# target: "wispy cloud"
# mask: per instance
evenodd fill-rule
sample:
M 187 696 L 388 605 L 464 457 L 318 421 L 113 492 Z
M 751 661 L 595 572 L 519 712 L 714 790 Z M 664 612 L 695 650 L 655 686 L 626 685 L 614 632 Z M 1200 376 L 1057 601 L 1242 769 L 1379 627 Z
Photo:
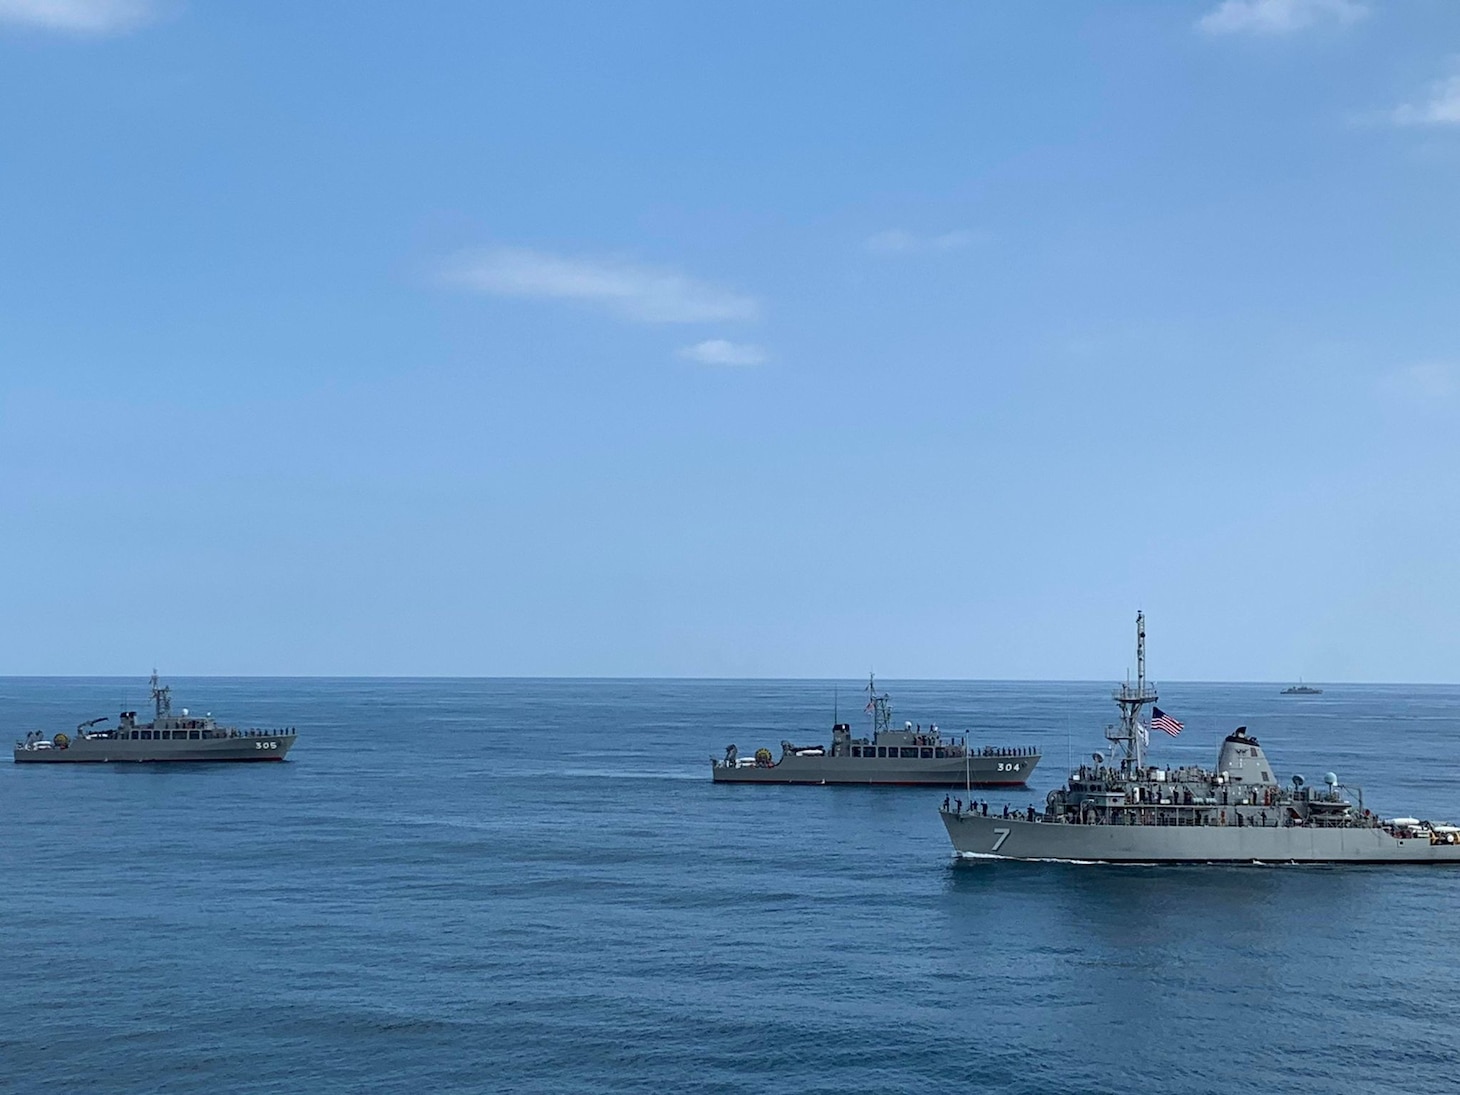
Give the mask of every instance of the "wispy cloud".
M 0 23 L 4 23 L 77 34 L 105 35 L 129 31 L 151 20 L 158 13 L 155 4 L 149 0 L 0 0 Z
M 867 249 L 875 253 L 888 254 L 950 251 L 965 248 L 977 241 L 977 234 L 966 230 L 957 230 L 936 234 L 919 234 L 900 229 L 889 229 L 870 236 L 865 242 Z
M 735 343 L 719 339 L 713 339 L 700 342 L 678 350 L 678 356 L 684 359 L 707 365 L 740 366 L 756 366 L 768 360 L 765 351 L 759 346 Z
M 1460 73 L 1431 83 L 1425 100 L 1415 103 L 1407 103 L 1396 108 L 1390 115 L 1390 120 L 1397 125 L 1460 125 Z
M 1212 35 L 1234 34 L 1279 35 L 1300 31 L 1326 23 L 1351 24 L 1368 15 L 1367 6 L 1354 0 L 1224 0 L 1217 7 L 1202 17 L 1197 24 L 1198 29 Z
M 1460 395 L 1460 368 L 1450 362 L 1431 361 L 1411 365 L 1392 370 L 1381 378 L 1381 388 L 1388 394 L 1406 401 L 1430 406 L 1451 401 Z
M 502 248 L 460 255 L 446 263 L 441 274 L 447 282 L 489 295 L 562 300 L 600 307 L 631 321 L 661 324 L 755 320 L 760 306 L 753 298 L 693 279 L 671 269 L 643 266 L 620 260 L 562 256 L 525 249 Z

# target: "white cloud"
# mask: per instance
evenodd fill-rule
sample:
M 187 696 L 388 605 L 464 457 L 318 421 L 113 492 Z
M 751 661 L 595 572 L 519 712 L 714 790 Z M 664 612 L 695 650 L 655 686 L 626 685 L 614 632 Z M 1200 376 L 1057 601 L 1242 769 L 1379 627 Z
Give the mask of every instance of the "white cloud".
M 762 364 L 768 359 L 763 348 L 754 345 L 733 343 L 725 340 L 714 339 L 701 342 L 678 350 L 678 357 L 708 365 L 751 366 Z
M 1395 109 L 1390 116 L 1393 122 L 1400 125 L 1460 125 L 1460 75 L 1454 75 L 1431 83 L 1427 99 L 1417 104 L 1404 104 Z
M 1448 401 L 1460 394 L 1460 368 L 1450 362 L 1425 362 L 1392 370 L 1382 378 L 1381 387 L 1390 394 L 1408 401 L 1429 404 Z
M 1303 30 L 1327 21 L 1345 25 L 1354 23 L 1368 14 L 1368 8 L 1355 0 L 1224 0 L 1221 4 L 1201 18 L 1196 26 L 1207 34 L 1234 34 L 1279 35 Z
M 641 266 L 619 260 L 567 257 L 524 249 L 504 248 L 461 255 L 447 264 L 442 272 L 446 281 L 490 295 L 565 300 L 599 306 L 627 319 L 648 323 L 691 323 L 756 319 L 760 308 L 755 299 L 690 278 L 673 270 Z
M 156 13 L 152 0 L 0 0 L 0 22 L 72 33 L 101 35 L 128 31 L 150 20 Z
M 976 234 L 965 230 L 956 230 L 938 234 L 922 235 L 899 229 L 890 229 L 872 235 L 864 242 L 869 251 L 882 254 L 946 251 L 961 249 L 977 241 Z

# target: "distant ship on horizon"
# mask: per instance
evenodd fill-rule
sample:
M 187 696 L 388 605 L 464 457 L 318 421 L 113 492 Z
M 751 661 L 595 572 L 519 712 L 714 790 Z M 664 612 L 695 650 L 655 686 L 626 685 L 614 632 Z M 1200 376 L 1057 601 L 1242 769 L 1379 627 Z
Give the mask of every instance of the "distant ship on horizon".
M 1300 678 L 1299 683 L 1282 690 L 1281 695 L 1317 695 L 1322 694 L 1322 689 L 1312 687 L 1304 684 Z

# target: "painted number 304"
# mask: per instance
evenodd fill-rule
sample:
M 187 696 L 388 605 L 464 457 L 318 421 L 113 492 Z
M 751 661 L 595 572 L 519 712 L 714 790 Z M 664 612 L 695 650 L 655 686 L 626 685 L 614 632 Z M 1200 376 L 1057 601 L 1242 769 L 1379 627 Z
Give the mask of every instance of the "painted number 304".
M 997 769 L 1000 772 L 1019 772 L 1022 768 L 1022 762 L 998 762 Z
M 278 747 L 278 741 L 257 741 L 255 744 L 256 749 L 263 750 L 276 750 Z

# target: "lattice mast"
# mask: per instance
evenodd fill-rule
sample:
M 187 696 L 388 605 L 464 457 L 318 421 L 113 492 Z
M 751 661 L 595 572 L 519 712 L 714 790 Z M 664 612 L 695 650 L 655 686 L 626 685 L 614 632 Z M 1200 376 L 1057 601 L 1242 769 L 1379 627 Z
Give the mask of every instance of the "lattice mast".
M 875 680 L 875 675 L 869 674 L 869 684 L 866 690 L 869 694 L 869 701 L 866 708 L 867 713 L 871 716 L 873 725 L 873 739 L 874 743 L 879 733 L 890 729 L 891 717 L 890 696 L 885 693 L 879 694 L 876 689 Z
M 170 686 L 161 686 L 157 671 L 155 667 L 150 681 L 151 695 L 155 705 L 155 718 L 159 721 L 171 715 Z
M 1112 695 L 1121 710 L 1120 725 L 1107 727 L 1106 736 L 1112 743 L 1121 747 L 1125 757 L 1125 763 L 1134 768 L 1141 768 L 1144 763 L 1145 729 L 1139 716 L 1146 705 L 1154 705 L 1158 698 L 1155 684 L 1146 680 L 1144 613 L 1138 611 L 1136 624 L 1137 638 L 1137 679 L 1133 684 L 1129 679 Z

